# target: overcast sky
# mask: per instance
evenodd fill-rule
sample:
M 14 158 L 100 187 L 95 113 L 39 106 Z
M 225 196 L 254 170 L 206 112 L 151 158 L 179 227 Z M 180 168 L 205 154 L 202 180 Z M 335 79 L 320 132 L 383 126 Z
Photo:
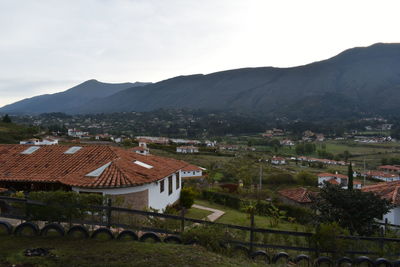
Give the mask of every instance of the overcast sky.
M 164 0 L 74 0 L 64 1 L 42 0 L 0 0 L 0 106 L 31 96 L 62 91 L 89 79 L 95 79 L 106 82 L 149 81 L 154 82 L 179 75 L 199 73 L 209 73 L 222 70 L 246 67 L 269 66 L 284 67 L 300 65 L 328 58 L 348 48 L 359 46 L 367 46 L 377 42 L 400 42 L 399 28 L 400 24 L 400 1 L 336 0 L 329 1 L 321 0 Z

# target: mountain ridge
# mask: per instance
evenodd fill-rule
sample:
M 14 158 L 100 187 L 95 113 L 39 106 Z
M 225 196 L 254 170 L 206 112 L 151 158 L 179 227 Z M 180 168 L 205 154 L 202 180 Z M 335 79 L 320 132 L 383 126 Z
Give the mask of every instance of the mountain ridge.
M 107 96 L 90 99 L 84 105 L 76 106 L 72 113 L 104 113 L 134 111 L 150 111 L 162 108 L 184 108 L 218 110 L 234 110 L 269 113 L 273 115 L 294 118 L 299 116 L 306 117 L 312 113 L 314 117 L 346 117 L 354 114 L 371 113 L 383 113 L 400 111 L 400 106 L 395 99 L 400 99 L 400 44 L 394 43 L 388 44 L 378 43 L 367 47 L 358 47 L 346 50 L 331 58 L 299 66 L 287 68 L 263 67 L 234 69 L 207 74 L 197 74 L 173 77 L 156 83 L 147 84 L 143 86 L 126 88 Z M 0 112 L 4 112 L 8 109 L 1 108 Z

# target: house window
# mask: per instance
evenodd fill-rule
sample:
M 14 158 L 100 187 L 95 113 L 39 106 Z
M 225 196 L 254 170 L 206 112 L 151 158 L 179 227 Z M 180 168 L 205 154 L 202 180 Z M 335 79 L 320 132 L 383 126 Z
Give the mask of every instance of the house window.
M 173 191 L 173 183 L 172 176 L 168 177 L 168 191 L 169 195 L 171 195 Z
M 161 182 L 160 180 L 160 193 L 164 192 L 164 186 L 165 184 L 163 179 Z
M 180 178 L 179 173 L 180 172 L 176 173 L 176 189 L 179 189 L 180 187 Z
M 195 171 L 193 171 L 193 175 L 195 175 Z

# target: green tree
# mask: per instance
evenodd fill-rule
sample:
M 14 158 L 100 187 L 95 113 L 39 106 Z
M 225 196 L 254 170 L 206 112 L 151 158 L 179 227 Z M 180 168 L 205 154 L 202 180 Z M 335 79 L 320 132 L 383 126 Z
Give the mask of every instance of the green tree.
M 296 179 L 299 184 L 307 186 L 312 186 L 317 184 L 317 177 L 314 175 L 306 171 L 301 171 L 296 175 Z
M 194 198 L 195 200 L 196 193 L 194 189 L 190 187 L 183 187 L 180 193 L 180 205 L 186 209 L 190 209 L 194 203 Z
M 12 123 L 12 121 L 8 114 L 7 114 L 2 118 L 2 122 L 7 123 Z
M 384 214 L 388 213 L 392 206 L 390 202 L 377 196 L 370 192 L 364 192 L 360 190 L 345 190 L 336 185 L 326 184 L 321 190 L 319 195 L 312 197 L 313 201 L 312 208 L 315 212 L 315 224 L 337 222 L 340 227 L 348 229 L 351 234 L 370 235 L 378 228 L 376 224 L 376 219 L 381 218 Z
M 353 173 L 352 164 L 350 161 L 348 168 L 348 190 L 353 190 Z

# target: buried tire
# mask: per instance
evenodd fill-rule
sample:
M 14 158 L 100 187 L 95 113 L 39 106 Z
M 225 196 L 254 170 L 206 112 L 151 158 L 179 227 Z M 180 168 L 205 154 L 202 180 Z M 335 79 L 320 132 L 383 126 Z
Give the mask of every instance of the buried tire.
M 104 235 L 106 236 L 108 240 L 110 240 L 114 239 L 114 236 L 110 229 L 106 228 L 101 228 L 97 229 L 92 233 L 91 237 L 92 239 L 96 239 L 100 236 L 98 235 Z
M 250 258 L 255 261 L 259 261 L 260 260 L 266 263 L 266 264 L 270 264 L 271 261 L 269 256 L 268 255 L 265 251 L 260 251 L 262 250 L 251 253 Z
M 8 222 L 4 221 L 0 221 L 0 228 L 4 229 L 6 234 L 8 235 L 12 234 L 13 230 L 13 226 Z
M 296 256 L 293 260 L 294 263 L 298 264 L 304 261 L 307 262 L 307 266 L 311 266 L 310 265 L 311 260 L 309 256 L 304 254 L 299 254 L 301 255 Z
M 315 260 L 314 265 L 315 266 L 319 266 L 324 263 L 326 263 L 330 265 L 328 266 L 332 266 L 334 265 L 332 260 L 329 258 L 324 256 L 320 256 L 322 257 L 319 257 Z
M 46 225 L 41 229 L 40 234 L 42 236 L 48 236 L 49 232 L 49 231 L 53 230 L 58 233 L 59 236 L 63 236 L 65 235 L 65 231 L 63 227 L 59 224 L 55 223 L 51 223 Z
M 130 230 L 125 230 L 123 231 L 117 236 L 117 240 L 128 240 L 137 241 L 139 239 L 137 234 L 134 231 Z
M 281 259 L 285 259 L 286 263 L 288 263 L 290 258 L 288 254 L 285 252 L 280 252 L 276 254 L 275 254 L 272 259 L 272 263 L 276 263 Z
M 162 241 L 165 243 L 180 244 L 182 244 L 182 241 L 180 237 L 179 236 L 171 235 L 169 236 L 168 236 Z
M 142 242 L 147 242 L 147 240 L 152 240 L 154 242 L 161 242 L 161 241 L 160 237 L 156 234 L 151 232 L 146 232 L 148 233 L 145 233 L 141 236 L 139 240 Z
M 374 261 L 369 258 L 370 257 L 365 256 L 361 256 L 359 257 L 354 261 L 357 265 L 361 265 L 362 263 L 366 263 L 370 266 L 375 266 L 375 265 Z
M 39 227 L 35 224 L 31 222 L 25 222 L 20 224 L 15 228 L 14 233 L 17 236 L 37 236 L 39 233 Z M 24 232 L 28 231 L 27 230 L 32 234 L 28 235 L 24 233 Z
M 68 237 L 75 238 L 80 238 L 76 236 L 78 233 L 80 237 L 81 238 L 85 239 L 89 238 L 89 234 L 88 230 L 84 227 L 80 225 L 75 225 L 70 228 L 67 233 Z

